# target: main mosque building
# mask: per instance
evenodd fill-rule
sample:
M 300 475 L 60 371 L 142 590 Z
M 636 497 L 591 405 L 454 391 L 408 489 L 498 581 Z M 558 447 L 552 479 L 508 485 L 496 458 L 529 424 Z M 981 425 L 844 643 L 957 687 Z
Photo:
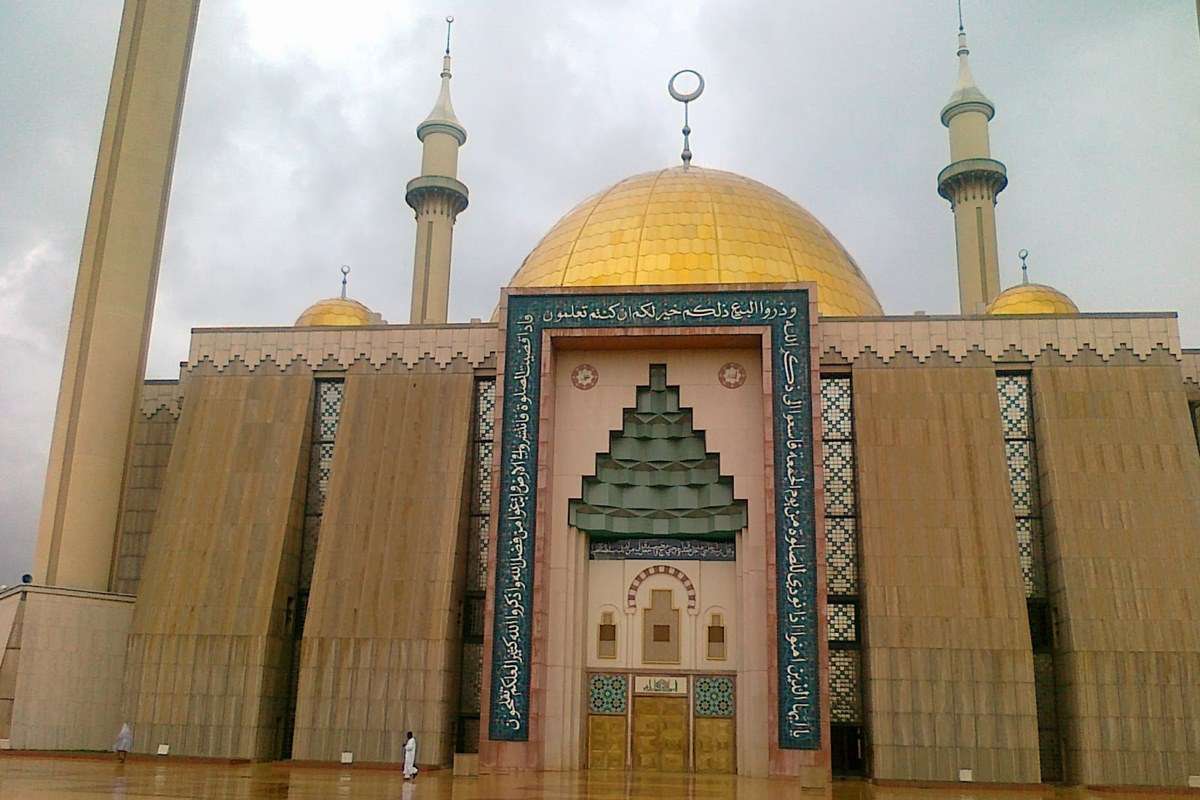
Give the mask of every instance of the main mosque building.
M 393 325 L 345 293 L 306 308 L 292 327 L 196 328 L 178 380 L 143 380 L 162 232 L 197 2 L 126 2 L 70 325 L 32 583 L 0 593 L 0 746 L 24 750 L 104 750 L 126 720 L 141 753 L 258 760 L 400 763 L 405 730 L 416 731 L 422 762 L 462 771 L 632 769 L 789 776 L 817 790 L 842 773 L 883 780 L 1183 787 L 1200 785 L 1200 506 L 1200 351 L 1181 348 L 1176 313 L 1082 313 L 1062 291 L 1034 283 L 1000 285 L 995 211 L 1008 177 L 987 141 L 995 106 L 973 80 L 961 31 L 958 82 L 942 112 L 951 154 L 935 185 L 954 215 L 961 314 L 888 316 L 863 270 L 818 219 L 758 180 L 684 163 L 622 180 L 570 209 L 515 269 L 490 322 L 447 321 L 453 227 L 469 201 L 456 161 L 468 134 L 451 105 L 449 47 L 434 111 L 417 127 L 424 159 L 406 194 L 417 224 L 410 323 Z

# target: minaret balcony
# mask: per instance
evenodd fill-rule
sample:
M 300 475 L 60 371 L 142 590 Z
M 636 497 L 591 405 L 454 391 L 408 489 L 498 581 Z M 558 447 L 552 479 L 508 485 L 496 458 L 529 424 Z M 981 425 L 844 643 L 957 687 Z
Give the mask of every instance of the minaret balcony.
M 987 158 L 971 158 L 953 162 L 940 171 L 937 178 L 938 194 L 953 203 L 956 190 L 966 184 L 977 185 L 981 182 L 988 186 L 994 196 L 1007 186 L 1006 166 L 998 160 Z
M 454 178 L 444 176 L 428 175 L 418 177 L 409 181 L 406 187 L 406 203 L 416 211 L 420 211 L 427 198 L 437 198 L 447 203 L 455 216 L 468 206 L 468 189 L 466 185 Z

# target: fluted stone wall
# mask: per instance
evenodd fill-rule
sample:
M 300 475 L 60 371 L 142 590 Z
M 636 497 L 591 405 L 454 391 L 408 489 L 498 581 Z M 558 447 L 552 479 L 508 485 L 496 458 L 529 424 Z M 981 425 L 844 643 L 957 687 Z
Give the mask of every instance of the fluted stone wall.
M 866 700 L 871 747 L 870 769 L 875 778 L 956 781 L 961 769 L 971 769 L 975 781 L 1034 783 L 1040 780 L 1032 655 L 1001 431 L 994 370 L 984 367 L 918 367 L 914 359 L 911 366 L 854 366 L 853 379 L 860 490 L 862 595 L 866 644 Z
M 134 424 L 121 505 L 120 528 L 111 589 L 115 592 L 125 594 L 137 594 L 143 566 L 149 549 L 152 529 L 178 421 L 168 408 L 158 408 L 149 416 L 139 415 Z
M 1070 366 L 1048 360 L 1032 370 L 1050 596 L 1057 622 L 1055 662 L 1069 783 L 1188 786 L 1188 776 L 1200 776 L 1200 552 L 1200 462 L 1177 363 Z
M 415 731 L 422 764 L 449 764 L 453 753 L 460 656 L 460 611 L 465 567 L 467 479 L 474 378 L 469 364 L 457 360 L 445 371 L 429 363 L 415 372 L 393 363 L 380 372 L 365 364 L 349 371 L 302 643 L 293 757 L 302 760 L 336 760 L 342 751 L 352 751 L 357 762 L 402 762 L 406 730 Z
M 192 374 L 155 518 L 154 541 L 145 562 L 129 640 L 125 682 L 126 718 L 133 723 L 136 752 L 152 752 L 159 743 L 171 744 L 171 754 L 261 759 L 278 757 L 282 743 L 282 716 L 285 712 L 292 618 L 288 605 L 296 590 L 307 459 L 312 374 L 231 374 Z

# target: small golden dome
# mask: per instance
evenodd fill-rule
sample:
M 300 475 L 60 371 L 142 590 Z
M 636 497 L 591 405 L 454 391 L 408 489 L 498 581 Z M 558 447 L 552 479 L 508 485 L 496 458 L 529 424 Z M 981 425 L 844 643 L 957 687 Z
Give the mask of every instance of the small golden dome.
M 527 257 L 509 284 L 513 287 L 657 285 L 816 282 L 819 312 L 826 316 L 882 316 L 883 310 L 861 270 L 837 239 L 806 210 L 769 186 L 735 174 L 692 166 L 670 168 L 632 176 L 581 203 L 557 222 Z
M 1021 283 L 1004 290 L 987 306 L 985 313 L 992 315 L 1036 315 L 1040 314 L 1055 315 L 1080 314 L 1079 309 L 1071 299 L 1056 289 L 1047 285 L 1032 283 Z
M 376 316 L 363 303 L 347 298 L 341 297 L 321 300 L 308 307 L 295 322 L 295 326 L 357 326 L 371 324 L 376 321 Z

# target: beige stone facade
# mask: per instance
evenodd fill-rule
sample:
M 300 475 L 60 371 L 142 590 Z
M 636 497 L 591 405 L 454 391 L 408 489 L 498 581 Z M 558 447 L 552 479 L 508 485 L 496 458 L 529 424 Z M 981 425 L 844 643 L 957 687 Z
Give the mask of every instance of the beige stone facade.
M 143 411 L 134 422 L 121 507 L 121 522 L 112 573 L 112 590 L 121 594 L 137 594 L 142 569 L 150 544 L 150 537 L 178 421 L 178 381 L 148 382 L 143 388 Z
M 1037 783 L 1039 774 L 1032 656 L 1002 440 L 994 370 L 980 367 L 866 368 L 853 370 L 861 513 L 861 559 L 866 639 L 866 703 L 872 742 L 872 774 L 879 778 L 954 781 L 962 769 L 971 770 L 975 780 L 1004 783 Z
M 124 690 L 126 714 L 135 729 L 135 749 L 145 752 L 165 743 L 181 755 L 251 758 L 272 758 L 280 751 L 290 660 L 286 643 L 295 615 L 294 604 L 298 571 L 311 405 L 311 374 L 276 375 L 192 375 L 161 494 L 150 551 L 144 565 L 129 638 Z
M 0 748 L 22 750 L 106 750 L 111 747 L 122 722 L 121 695 L 127 640 L 133 608 L 133 597 L 45 587 L 15 587 L 0 594 L 0 641 L 6 644 L 0 656 Z
M 1050 604 L 1054 610 L 1058 729 L 1068 781 L 1091 784 L 1184 785 L 1196 771 L 1190 679 L 1196 667 L 1190 549 L 1200 463 L 1187 403 L 1196 399 L 1196 353 L 1180 348 L 1174 314 L 1107 314 L 1052 318 L 897 318 L 820 320 L 813 332 L 821 369 L 850 377 L 853 387 L 861 581 L 863 722 L 867 773 L 882 779 L 944 781 L 1039 782 L 1038 702 L 994 376 L 1016 370 L 1032 378 Z M 496 325 L 465 325 L 197 330 L 179 381 L 146 384 L 125 493 L 117 572 L 138 592 L 122 686 L 142 751 L 168 741 L 178 753 L 270 758 L 286 751 L 280 719 L 294 713 L 290 755 L 305 760 L 397 761 L 403 730 L 416 730 L 427 762 L 447 764 L 461 747 L 463 573 L 470 544 L 472 386 L 502 366 Z M 589 717 L 585 707 L 588 675 L 667 676 L 734 675 L 737 709 L 729 766 L 747 775 L 772 773 L 768 595 L 761 590 L 772 561 L 765 537 L 764 422 L 769 405 L 760 348 L 725 339 L 592 340 L 556 337 L 547 374 L 553 389 L 541 436 L 550 450 L 542 596 L 573 600 L 546 604 L 537 626 L 536 758 L 526 763 L 484 745 L 484 768 L 579 769 L 602 757 L 588 746 L 621 747 L 614 717 Z M 653 363 L 663 364 L 751 511 L 734 563 L 588 560 L 586 543 L 566 524 L 566 510 Z M 296 568 L 314 380 L 345 380 L 345 394 L 297 667 L 288 667 Z M 669 590 L 680 622 L 679 664 L 647 662 L 643 622 L 655 590 Z M 689 722 L 689 769 L 712 765 L 713 721 Z M 242 482 L 216 476 L 253 475 L 274 500 L 230 508 Z M 723 662 L 707 659 L 707 625 L 716 610 L 725 624 Z M 750 379 L 735 391 L 722 386 L 716 371 L 731 361 L 745 366 Z M 615 658 L 599 657 L 599 626 L 613 612 Z M 580 363 L 603 376 L 584 392 L 571 382 Z M 255 514 L 275 539 L 235 535 Z M 220 578 L 252 563 L 264 568 L 251 583 Z M 799 768 L 806 783 L 820 786 L 829 762 Z M 636 765 L 633 738 L 611 757 Z M 0 668 L 0 716 L 5 706 L 8 665 Z
M 1034 367 L 1033 381 L 1046 526 L 1048 575 L 1057 631 L 1056 666 L 1065 735 L 1068 780 L 1079 783 L 1187 786 L 1188 776 L 1200 774 L 1200 591 L 1196 543 L 1200 538 L 1200 462 L 1177 365 L 1170 363 L 1072 366 L 1051 363 Z
M 293 757 L 303 760 L 334 760 L 347 750 L 360 761 L 401 762 L 406 731 L 415 731 L 426 763 L 449 764 L 453 753 L 459 682 L 460 614 L 466 556 L 469 424 L 473 394 L 473 371 L 461 360 L 450 369 L 354 369 L 347 375 L 344 401 L 301 648 Z

